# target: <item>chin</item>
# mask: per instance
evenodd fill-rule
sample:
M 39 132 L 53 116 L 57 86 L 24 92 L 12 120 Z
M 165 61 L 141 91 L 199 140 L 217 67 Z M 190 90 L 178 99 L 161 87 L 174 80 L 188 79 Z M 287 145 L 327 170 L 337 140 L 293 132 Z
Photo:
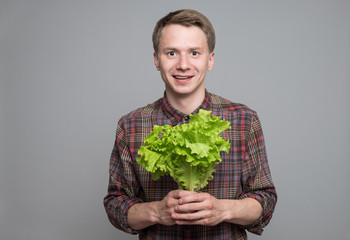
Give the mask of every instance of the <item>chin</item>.
M 194 94 L 195 96 L 196 92 L 202 91 L 201 90 L 197 88 L 181 87 L 183 88 L 176 87 L 178 88 L 172 89 L 170 90 L 177 95 L 181 95 L 186 96 L 193 94 Z M 204 89 L 203 90 L 204 92 Z

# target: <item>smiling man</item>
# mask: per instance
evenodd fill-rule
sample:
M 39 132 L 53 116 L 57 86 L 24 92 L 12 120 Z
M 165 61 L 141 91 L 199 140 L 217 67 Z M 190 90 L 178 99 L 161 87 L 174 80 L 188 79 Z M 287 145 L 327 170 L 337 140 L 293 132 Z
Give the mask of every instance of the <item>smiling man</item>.
M 205 87 L 206 72 L 212 69 L 214 62 L 215 32 L 209 20 L 202 14 L 193 10 L 186 9 L 170 13 L 158 21 L 153 33 L 154 63 L 165 84 L 165 92 L 163 97 L 153 103 L 124 115 L 119 121 L 116 133 L 116 139 L 111 158 L 108 194 L 103 200 L 109 220 L 117 228 L 132 234 L 139 234 L 139 239 L 247 239 L 246 230 L 258 234 L 262 234 L 262 230 L 270 221 L 277 199 L 268 164 L 261 125 L 256 112 L 241 104 L 235 103 L 207 91 Z M 175 181 L 170 176 L 164 176 L 154 182 L 150 174 L 137 164 L 138 150 L 143 143 L 144 138 L 152 131 L 154 125 L 176 125 L 186 123 L 190 114 L 196 113 L 201 109 L 209 110 L 216 116 L 222 117 L 231 123 L 231 128 L 223 134 L 231 143 L 229 154 L 222 154 L 222 161 L 216 168 L 213 180 L 200 192 L 179 190 Z
M 177 109 L 186 114 L 190 114 L 200 105 L 204 98 L 205 94 L 205 78 L 207 71 L 211 70 L 214 62 L 214 52 L 210 52 L 208 46 L 205 34 L 198 26 L 184 26 L 176 24 L 172 24 L 164 27 L 159 41 L 159 45 L 154 54 L 154 60 L 156 67 L 161 73 L 162 78 L 165 83 L 166 94 L 171 104 Z

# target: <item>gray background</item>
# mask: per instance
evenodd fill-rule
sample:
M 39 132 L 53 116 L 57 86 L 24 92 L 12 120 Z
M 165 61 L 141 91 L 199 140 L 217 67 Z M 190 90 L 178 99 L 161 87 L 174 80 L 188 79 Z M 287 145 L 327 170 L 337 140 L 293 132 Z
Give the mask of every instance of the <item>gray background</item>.
M 215 64 L 207 79 L 208 90 L 237 102 L 244 103 L 257 111 L 263 124 L 271 170 L 280 197 L 273 219 L 261 238 L 249 234 L 249 239 L 350 239 L 350 189 L 349 184 L 350 124 L 350 1 L 331 0 L 327 1 L 147 1 L 94 1 L 72 0 L 48 1 L 0 0 L 0 7 L 0 123 L 0 240 L 58 240 L 137 239 L 116 229 L 108 222 L 102 203 L 107 190 L 109 157 L 112 149 L 117 121 L 123 114 L 162 97 L 164 86 L 153 64 L 151 34 L 156 21 L 170 11 L 182 8 L 194 8 L 207 15 L 216 29 L 217 43 Z

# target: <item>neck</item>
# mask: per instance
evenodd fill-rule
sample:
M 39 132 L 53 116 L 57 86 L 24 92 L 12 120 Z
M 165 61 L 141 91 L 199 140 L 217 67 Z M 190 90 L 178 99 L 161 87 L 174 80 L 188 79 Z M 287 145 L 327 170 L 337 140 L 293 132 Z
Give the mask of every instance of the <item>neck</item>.
M 199 92 L 195 94 L 177 94 L 166 90 L 167 97 L 170 104 L 178 110 L 187 115 L 191 114 L 191 113 L 199 107 L 203 101 L 205 97 L 205 89 L 201 91 L 197 91 Z

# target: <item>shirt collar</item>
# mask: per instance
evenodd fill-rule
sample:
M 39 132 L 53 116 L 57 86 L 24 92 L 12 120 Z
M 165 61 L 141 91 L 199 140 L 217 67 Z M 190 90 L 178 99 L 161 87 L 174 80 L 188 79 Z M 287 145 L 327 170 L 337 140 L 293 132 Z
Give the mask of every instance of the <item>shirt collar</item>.
M 188 115 L 185 114 L 173 107 L 168 100 L 166 94 L 166 92 L 164 92 L 164 95 L 162 101 L 162 109 L 164 113 L 169 119 L 174 127 L 176 125 L 181 121 L 183 121 L 184 118 L 188 116 Z M 193 114 L 198 113 L 200 109 L 209 110 L 212 108 L 211 101 L 210 93 L 206 90 L 205 91 L 205 96 L 203 101 L 199 107 L 191 113 Z

